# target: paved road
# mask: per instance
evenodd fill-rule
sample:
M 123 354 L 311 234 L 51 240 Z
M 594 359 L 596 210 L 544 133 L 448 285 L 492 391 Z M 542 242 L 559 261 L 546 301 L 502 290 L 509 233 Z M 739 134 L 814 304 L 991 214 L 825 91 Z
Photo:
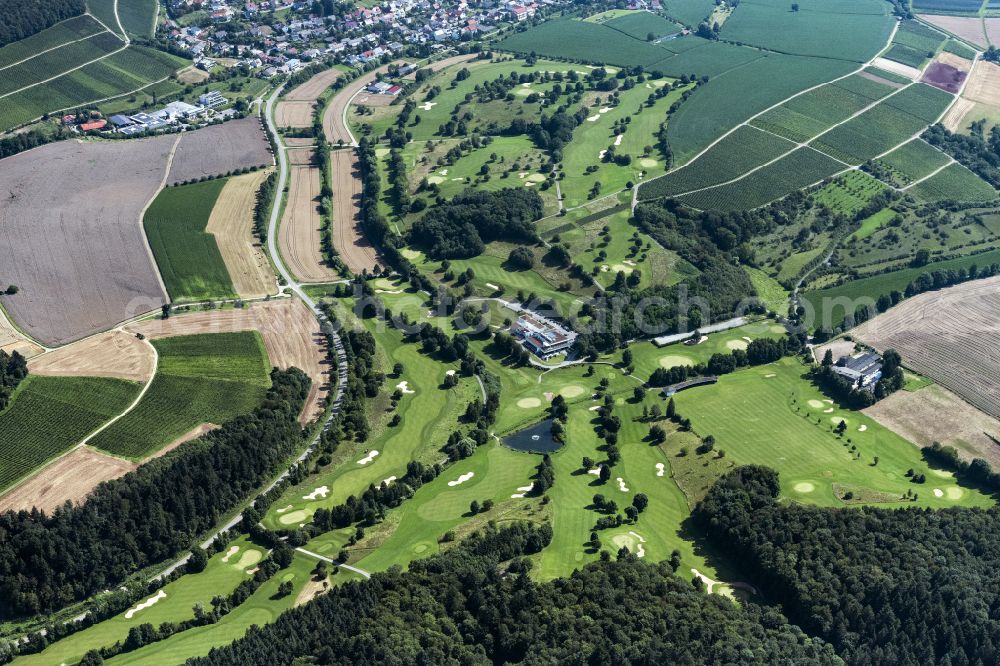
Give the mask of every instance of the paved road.
M 296 281 L 285 266 L 279 253 L 276 236 L 281 206 L 276 204 L 272 209 L 268 224 L 267 247 L 271 260 L 286 284 L 284 288 L 300 298 L 314 313 L 321 325 L 328 323 L 328 319 L 316 303 L 305 291 L 300 283 Z M 332 335 L 337 361 L 338 376 L 335 393 L 330 411 L 322 428 L 298 457 L 297 461 L 302 462 L 311 454 L 319 442 L 321 434 L 329 428 L 332 420 L 339 412 L 347 379 L 347 359 L 341 338 L 334 330 Z M 267 128 L 274 138 L 278 147 L 276 156 L 278 173 L 278 181 L 276 190 L 282 197 L 287 181 L 288 167 L 283 145 L 273 121 L 274 104 L 285 85 L 277 88 L 267 100 L 264 109 Z M 220 527 L 203 541 L 201 546 L 206 549 L 218 535 L 234 527 L 242 521 L 241 515 L 237 515 Z M 153 579 L 168 575 L 187 562 L 189 554 L 175 562 Z M 287 469 L 262 491 L 268 492 L 289 475 Z M 345 565 L 340 565 L 367 577 L 371 576 L 367 572 Z

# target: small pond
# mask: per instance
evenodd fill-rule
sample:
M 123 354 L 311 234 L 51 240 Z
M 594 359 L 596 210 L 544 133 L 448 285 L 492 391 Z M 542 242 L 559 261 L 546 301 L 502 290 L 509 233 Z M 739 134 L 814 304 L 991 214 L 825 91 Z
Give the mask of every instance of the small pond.
M 553 453 L 562 447 L 562 443 L 554 439 L 551 433 L 551 418 L 523 430 L 513 433 L 502 439 L 503 444 L 515 450 L 536 453 Z

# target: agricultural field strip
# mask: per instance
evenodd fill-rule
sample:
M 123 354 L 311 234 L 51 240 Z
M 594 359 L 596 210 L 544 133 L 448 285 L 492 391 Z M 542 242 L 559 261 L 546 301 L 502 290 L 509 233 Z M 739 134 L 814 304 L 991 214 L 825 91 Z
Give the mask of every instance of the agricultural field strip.
M 129 36 L 125 35 L 122 47 L 67 70 L 56 75 L 10 92 L 0 95 L 0 99 L 4 98 L 34 87 L 47 83 L 78 70 L 123 51 L 130 46 L 131 42 Z M 117 0 L 115 1 L 115 16 L 122 34 L 125 34 L 120 21 L 117 10 Z M 92 18 L 104 27 L 107 31 L 117 35 L 98 19 L 94 17 Z
M 958 163 L 953 157 L 949 156 L 949 161 L 925 176 L 916 180 L 901 188 L 895 188 L 901 191 L 905 191 L 922 182 L 929 179 L 953 164 Z
M 795 144 L 794 148 L 771 160 L 754 168 L 739 176 L 728 181 L 677 194 L 676 198 L 731 184 L 742 180 L 758 171 L 767 167 L 783 159 L 799 148 L 810 148 L 837 162 L 844 164 L 847 168 L 838 173 L 857 169 L 857 166 L 851 165 L 814 147 L 810 144 L 838 127 L 854 119 L 860 115 L 877 106 L 904 90 L 916 84 L 912 83 L 896 90 L 882 98 L 871 103 L 842 121 L 834 124 L 805 142 Z M 888 153 L 922 134 L 922 130 L 912 137 L 907 137 L 905 141 L 876 157 L 880 157 Z M 744 125 L 750 122 L 751 118 L 740 125 Z
M 128 407 L 119 414 L 106 422 L 87 436 L 72 448 L 75 449 L 89 442 L 98 435 L 135 409 L 140 403 L 152 385 L 157 373 L 159 362 L 159 355 L 154 345 L 149 342 L 147 338 L 142 341 L 151 348 L 153 355 L 153 372 L 148 380 L 144 385 L 135 399 Z
M 754 120 L 781 106 L 794 99 L 827 85 L 832 84 L 863 72 L 867 68 L 872 66 L 878 55 L 866 62 L 861 64 L 859 68 L 848 73 L 830 80 L 815 85 L 800 91 L 760 111 L 732 128 L 720 136 L 709 144 L 678 169 L 675 171 L 678 171 L 693 163 L 727 137 L 737 131 L 741 126 L 750 124 Z M 899 22 L 894 25 L 885 48 L 891 44 L 899 28 Z M 728 184 L 727 182 L 711 186 L 712 187 Z M 701 190 L 694 190 L 683 194 L 689 194 Z M 776 159 L 781 159 L 783 155 Z M 700 188 L 704 190 L 710 188 Z M 844 122 L 851 119 L 847 118 Z M 755 125 L 755 129 L 759 129 Z M 635 188 L 637 192 L 639 188 Z M 825 131 L 834 128 L 832 127 Z M 767 166 L 766 164 L 760 166 Z
M 9 63 L 0 67 L 0 72 L 11 67 L 27 62 L 45 54 L 73 44 L 91 39 L 106 32 L 117 35 L 112 31 L 106 29 L 102 31 L 90 34 L 76 39 L 61 43 L 58 45 L 32 54 L 32 55 L 17 61 Z M 89 16 L 100 23 L 98 19 L 87 12 L 86 16 Z M 101 23 L 102 27 L 105 24 Z

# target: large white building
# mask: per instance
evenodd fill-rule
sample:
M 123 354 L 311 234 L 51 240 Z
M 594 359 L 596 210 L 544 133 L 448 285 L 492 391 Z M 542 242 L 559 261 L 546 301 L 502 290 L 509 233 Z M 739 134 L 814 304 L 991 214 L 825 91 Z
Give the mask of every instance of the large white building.
M 511 332 L 522 341 L 525 347 L 542 359 L 546 359 L 569 350 L 575 341 L 577 334 L 564 328 L 545 318 L 531 313 L 523 312 L 511 328 Z
M 882 377 L 882 359 L 877 353 L 867 352 L 856 356 L 843 356 L 831 367 L 834 372 L 848 379 L 856 386 L 863 388 L 870 388 Z

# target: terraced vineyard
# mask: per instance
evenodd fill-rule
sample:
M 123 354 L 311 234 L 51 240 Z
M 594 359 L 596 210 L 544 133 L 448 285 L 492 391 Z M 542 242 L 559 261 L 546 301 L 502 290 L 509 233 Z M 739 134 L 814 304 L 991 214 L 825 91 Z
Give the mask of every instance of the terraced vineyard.
M 990 202 L 998 199 L 997 191 L 991 186 L 965 167 L 959 164 L 952 164 L 936 174 L 914 186 L 910 191 L 917 197 L 926 201 Z
M 914 139 L 876 161 L 877 165 L 888 170 L 890 184 L 898 187 L 902 187 L 927 176 L 949 162 L 949 157 L 921 139 Z
M 52 49 L 56 49 L 71 42 L 86 38 L 106 31 L 104 27 L 90 16 L 86 15 L 81 15 L 54 25 L 49 28 L 27 38 L 7 45 L 0 49 L 0 68 L 4 68 L 17 62 L 31 58 L 37 54 Z

